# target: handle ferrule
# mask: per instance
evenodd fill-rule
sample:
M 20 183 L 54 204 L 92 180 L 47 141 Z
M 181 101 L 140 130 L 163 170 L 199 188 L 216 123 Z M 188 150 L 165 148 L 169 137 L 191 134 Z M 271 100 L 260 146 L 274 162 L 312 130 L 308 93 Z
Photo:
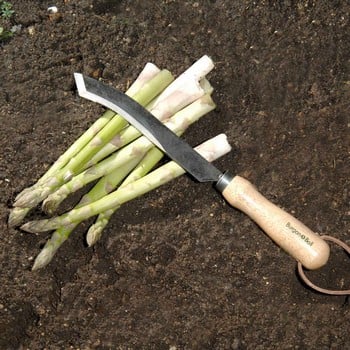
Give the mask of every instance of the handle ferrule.
M 222 193 L 226 187 L 230 184 L 233 179 L 233 177 L 230 173 L 226 171 L 227 172 L 223 173 L 215 185 L 216 189 Z

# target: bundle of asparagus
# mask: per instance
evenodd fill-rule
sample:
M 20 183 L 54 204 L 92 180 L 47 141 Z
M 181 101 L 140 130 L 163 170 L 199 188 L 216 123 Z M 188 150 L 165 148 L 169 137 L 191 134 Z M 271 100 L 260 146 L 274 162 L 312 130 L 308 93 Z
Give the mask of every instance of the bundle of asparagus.
M 67 196 L 93 181 L 98 180 L 91 190 L 83 196 L 74 209 L 60 216 L 26 223 L 20 228 L 29 232 L 55 231 L 35 260 L 33 270 L 41 268 L 50 262 L 57 250 L 73 231 L 78 224 L 89 217 L 97 215 L 97 219 L 87 232 L 87 240 L 89 247 L 97 242 L 112 215 L 122 204 L 139 196 L 179 176 L 185 172 L 182 168 L 172 161 L 152 171 L 164 154 L 120 116 L 111 111 L 107 110 L 49 169 L 34 185 L 24 190 L 17 196 L 9 217 L 9 225 L 14 226 L 19 225 L 31 209 L 43 202 L 42 209 L 51 216 Z M 149 110 L 169 128 L 179 136 L 193 123 L 216 107 L 210 95 L 213 90 L 206 77 L 214 65 L 209 56 L 203 56 L 175 80 L 169 70 L 161 70 L 152 63 L 148 63 L 126 93 Z M 230 151 L 225 135 L 220 135 L 197 147 L 196 150 L 210 162 Z

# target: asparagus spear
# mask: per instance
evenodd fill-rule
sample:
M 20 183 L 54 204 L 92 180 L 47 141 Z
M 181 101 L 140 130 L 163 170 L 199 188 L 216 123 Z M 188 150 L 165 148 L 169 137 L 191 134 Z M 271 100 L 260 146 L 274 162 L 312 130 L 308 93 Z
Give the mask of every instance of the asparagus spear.
M 150 191 L 185 173 L 185 170 L 172 160 L 166 164 L 153 171 L 144 177 L 123 187 L 92 203 L 79 208 L 74 209 L 67 213 L 57 217 L 49 219 L 28 222 L 21 227 L 24 231 L 36 233 L 48 231 L 79 222 L 95 215 L 117 207 Z M 212 161 L 230 151 L 230 147 L 224 134 L 222 134 L 195 148 L 201 155 L 209 161 Z

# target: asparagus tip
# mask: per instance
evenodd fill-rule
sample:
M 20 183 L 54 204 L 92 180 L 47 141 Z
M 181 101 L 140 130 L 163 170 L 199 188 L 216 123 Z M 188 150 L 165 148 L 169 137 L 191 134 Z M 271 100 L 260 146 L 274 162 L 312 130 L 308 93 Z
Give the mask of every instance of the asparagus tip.
M 14 202 L 13 206 L 16 207 L 29 208 L 33 208 L 45 198 L 46 198 L 49 192 L 48 193 L 49 188 L 35 188 L 34 190 L 28 191 L 24 193 Z
M 96 225 L 92 225 L 89 229 L 88 234 L 87 232 L 86 240 L 89 247 L 93 246 L 99 239 L 101 237 L 103 229 L 104 228 Z
M 36 258 L 32 267 L 32 271 L 34 271 L 42 268 L 49 264 L 53 257 L 56 251 L 57 250 L 53 250 L 49 248 L 51 247 L 44 247 L 41 252 L 40 252 Z
M 31 233 L 38 233 L 37 226 L 38 221 L 29 221 L 21 226 L 20 229 L 26 232 Z
M 29 208 L 26 208 L 16 207 L 12 209 L 11 208 L 8 219 L 8 226 L 10 227 L 14 227 L 19 225 L 27 214 L 29 210 Z
M 21 197 L 32 190 L 33 190 L 34 186 L 30 186 L 32 187 L 28 187 L 23 190 L 19 193 L 17 195 L 15 198 L 15 202 L 16 201 Z
M 13 204 L 14 207 L 29 207 L 32 201 L 31 198 L 31 194 L 27 192 L 23 194 L 16 197 L 15 201 Z

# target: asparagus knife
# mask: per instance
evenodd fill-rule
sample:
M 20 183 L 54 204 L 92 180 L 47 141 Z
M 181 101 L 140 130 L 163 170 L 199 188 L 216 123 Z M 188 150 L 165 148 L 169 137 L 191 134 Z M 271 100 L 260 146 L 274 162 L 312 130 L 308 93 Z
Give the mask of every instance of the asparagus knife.
M 283 210 L 268 200 L 247 180 L 238 175 L 233 176 L 228 172 L 222 172 L 194 151 L 192 147 L 165 126 L 142 106 L 123 93 L 108 85 L 79 73 L 74 73 L 79 95 L 85 98 L 98 103 L 116 112 L 142 133 L 154 144 L 200 182 L 214 182 L 217 189 L 232 206 L 241 210 L 257 223 L 268 235 L 272 240 L 308 269 L 318 269 L 328 261 L 330 250 L 328 244 L 319 236 L 294 217 Z

